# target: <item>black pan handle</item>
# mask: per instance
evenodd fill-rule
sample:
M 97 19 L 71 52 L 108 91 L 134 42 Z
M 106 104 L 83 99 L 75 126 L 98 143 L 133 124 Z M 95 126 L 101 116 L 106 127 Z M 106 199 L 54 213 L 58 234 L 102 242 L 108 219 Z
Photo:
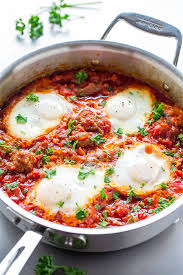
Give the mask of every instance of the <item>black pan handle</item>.
M 150 33 L 162 36 L 170 37 L 174 37 L 177 41 L 177 43 L 175 55 L 173 63 L 176 67 L 177 64 L 181 48 L 182 42 L 182 37 L 181 33 L 176 27 L 171 25 L 167 23 L 151 17 L 135 13 L 121 13 L 113 20 L 106 30 L 101 38 L 102 40 L 106 40 L 105 39 L 115 24 L 120 20 L 124 20 L 131 25 L 132 25 L 137 28 Z

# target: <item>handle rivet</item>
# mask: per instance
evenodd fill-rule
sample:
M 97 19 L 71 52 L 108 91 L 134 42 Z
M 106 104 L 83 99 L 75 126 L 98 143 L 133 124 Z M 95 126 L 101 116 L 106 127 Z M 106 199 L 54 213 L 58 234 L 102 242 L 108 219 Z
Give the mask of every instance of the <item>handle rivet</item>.
M 21 219 L 19 217 L 15 217 L 13 220 L 13 222 L 16 226 L 17 225 L 20 223 Z
M 164 90 L 169 91 L 170 88 L 169 87 L 166 83 L 163 83 L 163 86 Z

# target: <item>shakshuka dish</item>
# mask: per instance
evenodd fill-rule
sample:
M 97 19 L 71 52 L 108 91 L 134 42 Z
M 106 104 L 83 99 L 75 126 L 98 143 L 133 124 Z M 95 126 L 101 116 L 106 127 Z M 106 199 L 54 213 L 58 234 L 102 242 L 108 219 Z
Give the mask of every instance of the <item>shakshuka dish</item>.
M 119 73 L 83 69 L 61 72 L 36 80 L 16 93 L 13 97 L 9 98 L 7 102 L 0 111 L 0 187 L 14 202 L 33 214 L 42 218 L 59 224 L 77 227 L 92 228 L 103 228 L 131 224 L 155 215 L 169 206 L 183 193 L 183 111 L 173 103 L 167 95 L 137 80 Z

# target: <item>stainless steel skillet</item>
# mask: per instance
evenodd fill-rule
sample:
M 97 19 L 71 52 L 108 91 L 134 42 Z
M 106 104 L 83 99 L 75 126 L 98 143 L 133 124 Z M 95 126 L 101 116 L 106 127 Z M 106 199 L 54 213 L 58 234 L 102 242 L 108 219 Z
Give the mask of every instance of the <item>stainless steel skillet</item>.
M 183 75 L 176 68 L 182 41 L 182 37 L 180 31 L 176 28 L 166 23 L 150 17 L 132 13 L 122 13 L 115 18 L 102 37 L 102 40 L 77 41 L 62 43 L 44 48 L 25 56 L 12 64 L 4 71 L 0 74 L 0 101 L 3 103 L 12 94 L 20 88 L 39 77 L 47 75 L 56 71 L 82 67 L 117 71 L 129 75 L 144 81 L 149 84 L 170 94 L 174 101 L 183 109 Z M 0 274 L 12 275 L 19 273 L 27 260 L 36 246 L 41 240 L 55 246 L 62 248 L 85 252 L 100 252 L 116 250 L 129 247 L 143 242 L 155 236 L 165 229 L 170 225 L 181 215 L 183 207 L 183 196 L 166 209 L 152 217 L 143 221 L 121 227 L 117 227 L 102 229 L 74 228 L 53 223 L 37 217 L 21 208 L 7 197 L 1 190 L 0 192 L 0 208 L 3 214 L 13 223 L 21 229 L 26 232 L 21 239 L 9 253 L 0 265 Z M 177 44 L 174 65 L 170 64 L 164 60 L 146 51 L 130 46 L 119 43 L 103 41 L 114 25 L 121 19 L 140 29 L 154 34 L 176 38 Z

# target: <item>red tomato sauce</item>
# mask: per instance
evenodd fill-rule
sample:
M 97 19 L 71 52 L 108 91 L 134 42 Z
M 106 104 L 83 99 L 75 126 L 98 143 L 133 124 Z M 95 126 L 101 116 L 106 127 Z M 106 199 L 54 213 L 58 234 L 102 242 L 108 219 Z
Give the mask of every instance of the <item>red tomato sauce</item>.
M 148 134 L 144 136 L 139 133 L 128 135 L 124 142 L 121 137 L 112 132 L 111 123 L 104 110 L 105 102 L 107 98 L 114 95 L 128 87 L 149 87 L 144 83 L 132 78 L 116 73 L 103 71 L 83 70 L 87 75 L 87 79 L 79 83 L 75 73 L 79 72 L 72 70 L 55 74 L 35 81 L 24 88 L 11 98 L 0 112 L 1 119 L 0 124 L 0 188 L 16 203 L 27 210 L 38 216 L 56 223 L 73 226 L 93 228 L 98 226 L 103 227 L 120 226 L 136 222 L 145 219 L 158 213 L 175 201 L 183 192 L 183 136 L 181 141 L 180 135 L 183 131 L 183 113 L 171 100 L 160 91 L 150 88 L 152 94 L 156 99 L 158 104 L 164 103 L 163 108 L 164 115 L 155 121 L 152 121 L 151 116 L 149 122 L 144 125 L 144 129 Z M 139 197 L 127 192 L 121 193 L 117 190 L 109 186 L 104 188 L 104 196 L 98 195 L 94 199 L 86 208 L 87 214 L 85 218 L 78 220 L 76 216 L 69 217 L 59 211 L 58 213 L 50 215 L 43 209 L 31 203 L 27 204 L 25 201 L 28 192 L 33 189 L 37 181 L 45 177 L 45 173 L 43 169 L 48 169 L 60 164 L 64 164 L 66 159 L 72 164 L 82 164 L 89 162 L 104 165 L 111 165 L 115 163 L 126 146 L 130 147 L 139 142 L 158 145 L 160 149 L 172 158 L 172 174 L 171 181 L 160 190 L 156 191 L 145 197 Z M 37 91 L 44 92 L 53 88 L 69 102 L 74 105 L 73 112 L 65 114 L 61 122 L 55 128 L 48 131 L 44 134 L 29 140 L 22 139 L 11 136 L 8 131 L 7 118 L 12 108 L 20 99 L 32 92 Z M 95 134 L 100 134 L 105 140 L 107 144 L 107 150 L 104 150 L 104 144 L 95 145 L 90 138 Z M 68 122 L 73 119 L 75 127 L 68 136 Z M 147 147 L 146 154 L 151 149 Z

